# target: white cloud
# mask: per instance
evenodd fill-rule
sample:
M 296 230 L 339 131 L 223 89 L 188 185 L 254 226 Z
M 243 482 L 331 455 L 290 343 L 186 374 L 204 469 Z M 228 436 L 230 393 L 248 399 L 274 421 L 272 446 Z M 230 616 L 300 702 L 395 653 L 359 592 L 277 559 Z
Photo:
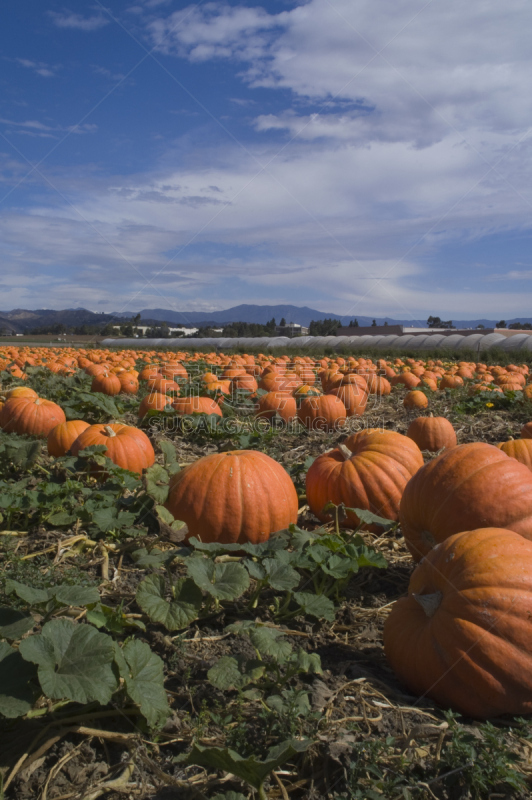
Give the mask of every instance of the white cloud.
M 52 67 L 43 62 L 35 62 L 28 59 L 20 58 L 16 58 L 15 61 L 25 68 L 32 69 L 37 74 L 43 77 L 51 77 L 55 76 L 55 71 L 57 67 Z
M 21 134 L 38 136 L 48 138 L 56 138 L 56 133 L 63 133 L 65 132 L 77 134 L 84 134 L 97 132 L 98 127 L 95 123 L 84 123 L 80 125 L 70 126 L 63 126 L 57 125 L 53 126 L 47 125 L 37 120 L 16 121 L 5 118 L 0 118 L 0 123 Z
M 289 89 L 301 98 L 330 103 L 329 110 L 334 111 L 335 100 L 362 102 L 374 110 L 368 138 L 395 138 L 425 146 L 449 134 L 450 125 L 465 134 L 472 129 L 505 132 L 513 137 L 531 124 L 532 98 L 527 89 L 532 75 L 532 58 L 527 33 L 532 23 L 532 8 L 517 0 L 510 0 L 502 5 L 496 0 L 475 0 L 465 5 L 459 0 L 427 4 L 422 0 L 334 0 L 312 0 L 291 10 L 270 15 L 258 7 L 247 8 L 211 4 L 188 8 L 149 22 L 148 28 L 153 44 L 161 50 L 194 60 L 229 58 L 248 63 L 243 77 L 253 86 Z M 345 137 L 341 117 L 331 121 L 325 135 Z
M 57 27 L 68 29 L 75 29 L 90 32 L 97 30 L 108 24 L 111 20 L 102 14 L 98 14 L 88 17 L 83 17 L 82 15 L 72 12 L 63 12 L 61 13 L 49 11 L 49 14 Z
M 232 284 L 245 288 L 247 302 L 284 301 L 289 298 L 330 311 L 398 317 L 511 315 L 524 311 L 530 300 L 516 284 L 530 279 L 530 270 L 515 263 L 502 264 L 493 279 L 511 281 L 515 291 L 495 292 L 484 276 L 459 275 L 430 267 L 441 246 L 531 227 L 532 191 L 532 94 L 532 52 L 529 45 L 532 7 L 519 0 L 430 3 L 422 0 L 313 0 L 273 15 L 257 6 L 192 5 L 171 14 L 154 1 L 128 9 L 142 12 L 151 42 L 159 51 L 195 62 L 230 59 L 248 87 L 280 89 L 273 113 L 260 113 L 260 93 L 252 134 L 241 149 L 220 130 L 222 145 L 195 146 L 194 168 L 183 167 L 183 151 L 192 141 L 178 142 L 151 173 L 67 183 L 74 206 L 45 204 L 26 214 L 0 214 L 0 233 L 7 249 L 2 265 L 7 274 L 61 273 L 65 298 L 77 282 L 92 299 L 97 287 L 116 306 L 113 297 L 139 294 L 143 305 L 161 305 L 161 295 L 180 304 L 217 302 L 219 306 L 233 305 Z M 30 133 L 53 136 L 59 129 L 48 123 L 2 121 Z M 62 27 L 81 27 L 92 19 L 64 12 Z M 239 93 L 231 86 L 232 106 Z M 144 285 L 151 278 L 156 289 Z

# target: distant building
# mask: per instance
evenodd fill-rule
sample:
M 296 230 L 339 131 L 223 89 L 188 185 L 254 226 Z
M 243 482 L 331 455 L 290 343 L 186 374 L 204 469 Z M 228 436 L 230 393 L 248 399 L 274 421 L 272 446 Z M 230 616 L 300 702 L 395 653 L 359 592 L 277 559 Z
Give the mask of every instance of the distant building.
M 335 335 L 340 336 L 361 336 L 369 334 L 372 335 L 416 335 L 439 334 L 446 336 L 458 334 L 463 336 L 467 336 L 475 334 L 481 334 L 485 335 L 493 333 L 499 333 L 506 337 L 518 334 L 532 334 L 532 330 L 492 328 L 470 328 L 462 329 L 440 328 L 418 327 L 409 327 L 401 325 L 386 325 L 388 326 L 340 327 L 336 330 Z
M 167 329 L 170 336 L 174 335 L 176 333 L 181 332 L 184 336 L 188 335 L 192 335 L 198 331 L 198 328 L 186 327 L 168 327 Z M 152 329 L 159 326 L 153 325 L 148 326 L 142 325 L 134 325 L 133 328 L 141 332 L 144 337 L 148 329 Z M 114 330 L 119 331 L 122 326 L 118 325 L 114 325 L 113 328 Z
M 298 324 L 290 322 L 290 323 L 283 325 L 277 325 L 275 328 L 275 333 L 281 336 L 286 336 L 291 338 L 295 336 L 301 336 L 308 335 L 309 331 L 308 327 L 305 327 Z

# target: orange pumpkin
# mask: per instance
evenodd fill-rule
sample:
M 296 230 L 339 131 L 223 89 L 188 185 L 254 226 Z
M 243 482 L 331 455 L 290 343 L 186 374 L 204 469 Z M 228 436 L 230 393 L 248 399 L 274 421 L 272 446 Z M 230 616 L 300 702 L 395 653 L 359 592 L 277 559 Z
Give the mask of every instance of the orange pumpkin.
M 441 379 L 439 386 L 439 390 L 461 388 L 464 384 L 464 380 L 460 376 L 452 374 L 446 373 Z
M 152 465 L 155 460 L 155 454 L 149 438 L 144 432 L 132 426 L 115 423 L 106 425 L 99 424 L 90 426 L 83 431 L 74 442 L 71 447 L 72 454 L 76 455 L 84 448 L 95 445 L 105 445 L 107 449 L 106 455 L 118 466 L 138 474 Z
M 392 387 L 396 386 L 401 385 L 409 389 L 413 389 L 418 386 L 421 382 L 419 378 L 410 372 L 406 372 L 396 375 L 390 379 L 390 383 Z
M 355 416 L 359 416 L 363 414 L 367 406 L 368 398 L 367 386 L 362 389 L 358 384 L 347 384 L 349 385 L 340 386 L 328 393 L 340 399 L 346 408 L 347 417 Z
M 445 417 L 437 417 L 430 416 L 426 417 L 419 417 L 413 420 L 410 424 L 406 435 L 414 441 L 421 450 L 426 450 L 430 452 L 436 452 L 444 448 L 450 448 L 456 446 L 457 442 L 456 433 L 451 423 Z
M 281 465 L 268 456 L 258 451 L 235 450 L 206 456 L 186 467 L 171 477 L 168 498 L 165 506 L 176 519 L 184 521 L 188 529 L 188 536 L 194 536 L 205 542 L 236 543 L 259 543 L 267 540 L 272 532 L 285 528 L 297 520 L 298 508 L 297 492 L 290 478 Z
M 406 409 L 420 409 L 428 407 L 428 399 L 426 395 L 421 391 L 417 390 L 408 391 L 403 400 L 403 404 Z
M 96 393 L 97 392 L 111 396 L 117 395 L 121 390 L 121 385 L 120 380 L 117 375 L 104 372 L 93 377 L 91 387 L 91 391 Z
M 306 481 L 307 500 L 312 511 L 322 522 L 332 520 L 332 514 L 323 511 L 326 504 L 331 502 L 337 505 L 342 503 L 348 507 L 368 510 L 387 519 L 398 520 L 400 498 L 408 481 L 423 466 L 423 457 L 415 442 L 400 434 L 390 431 L 363 431 L 348 437 L 343 444 L 317 458 L 307 472 Z M 359 518 L 352 512 L 347 512 L 347 526 L 355 527 L 359 526 Z
M 388 396 L 391 392 L 391 383 L 382 375 L 373 374 L 368 376 L 367 383 L 368 394 L 374 394 L 378 396 Z
M 136 394 L 139 389 L 139 383 L 136 375 L 126 371 L 121 373 L 117 376 L 119 380 L 121 392 L 128 394 Z
M 292 421 L 296 417 L 297 409 L 295 398 L 280 392 L 269 392 L 260 397 L 256 406 L 256 411 L 255 416 L 259 418 L 270 420 L 277 414 L 287 423 Z
M 29 387 L 22 386 L 18 386 L 10 389 L 5 393 L 6 400 L 13 397 L 27 397 L 35 399 L 39 396 L 34 390 Z
M 428 696 L 441 705 L 475 718 L 488 718 L 503 714 L 522 715 L 532 712 L 532 543 L 512 531 L 498 528 L 483 528 L 454 534 L 434 548 L 416 568 L 411 577 L 407 596 L 395 603 L 384 627 L 384 650 L 390 665 L 403 684 L 417 696 Z
M 333 395 L 323 395 L 315 397 L 306 397 L 302 402 L 298 414 L 298 419 L 301 424 L 310 430 L 332 431 L 341 428 L 345 423 L 347 412 L 344 403 L 337 397 Z
M 176 411 L 180 415 L 205 414 L 210 415 L 214 414 L 221 417 L 222 412 L 217 402 L 211 398 L 198 396 L 178 398 L 172 402 L 172 406 Z
M 38 397 L 34 398 L 21 396 L 23 397 L 12 397 L 6 401 L 0 413 L 0 426 L 6 432 L 13 432 L 24 435 L 31 435 L 39 437 L 47 437 L 51 429 L 60 423 L 65 422 L 66 417 L 61 407 L 52 402 Z
M 509 456 L 524 464 L 532 471 L 532 439 L 511 439 L 496 446 Z
M 139 405 L 138 414 L 139 419 L 143 418 L 149 410 L 154 410 L 161 411 L 168 407 L 169 409 L 171 402 L 171 398 L 163 394 L 157 392 L 153 392 L 144 397 Z
M 89 423 L 82 420 L 71 420 L 59 424 L 52 428 L 48 435 L 47 442 L 47 449 L 50 456 L 58 457 L 66 455 L 74 442 L 83 431 L 89 427 Z
M 532 540 L 532 474 L 528 468 L 492 445 L 477 442 L 457 446 L 445 451 L 420 469 L 409 482 L 404 491 L 400 508 L 400 522 L 407 546 L 415 560 L 420 560 L 437 543 L 460 531 L 486 527 L 500 527 L 512 530 Z

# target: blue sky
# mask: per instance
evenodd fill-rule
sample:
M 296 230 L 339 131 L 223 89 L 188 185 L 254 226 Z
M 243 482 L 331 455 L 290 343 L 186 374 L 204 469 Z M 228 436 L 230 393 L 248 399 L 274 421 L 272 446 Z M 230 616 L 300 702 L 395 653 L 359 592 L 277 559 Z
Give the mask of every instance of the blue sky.
M 85 307 L 97 311 L 134 311 L 148 307 L 210 311 L 242 303 L 293 303 L 342 314 L 420 318 L 433 313 L 445 318 L 532 316 L 532 92 L 532 52 L 529 41 L 532 6 L 519 0 L 445 0 L 331 0 L 193 3 L 159 0 L 63 3 L 28 0 L 5 5 L 0 36 L 0 309 Z

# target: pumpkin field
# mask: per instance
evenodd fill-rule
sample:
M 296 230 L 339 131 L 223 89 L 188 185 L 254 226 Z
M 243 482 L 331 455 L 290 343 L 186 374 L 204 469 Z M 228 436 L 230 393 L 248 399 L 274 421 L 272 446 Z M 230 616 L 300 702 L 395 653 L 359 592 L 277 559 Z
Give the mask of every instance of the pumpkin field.
M 0 345 L 0 798 L 16 800 L 249 800 L 431 800 L 532 797 L 532 407 L 532 376 L 528 366 L 485 351 L 483 361 L 450 361 L 444 354 L 395 356 L 256 353 L 23 346 Z

